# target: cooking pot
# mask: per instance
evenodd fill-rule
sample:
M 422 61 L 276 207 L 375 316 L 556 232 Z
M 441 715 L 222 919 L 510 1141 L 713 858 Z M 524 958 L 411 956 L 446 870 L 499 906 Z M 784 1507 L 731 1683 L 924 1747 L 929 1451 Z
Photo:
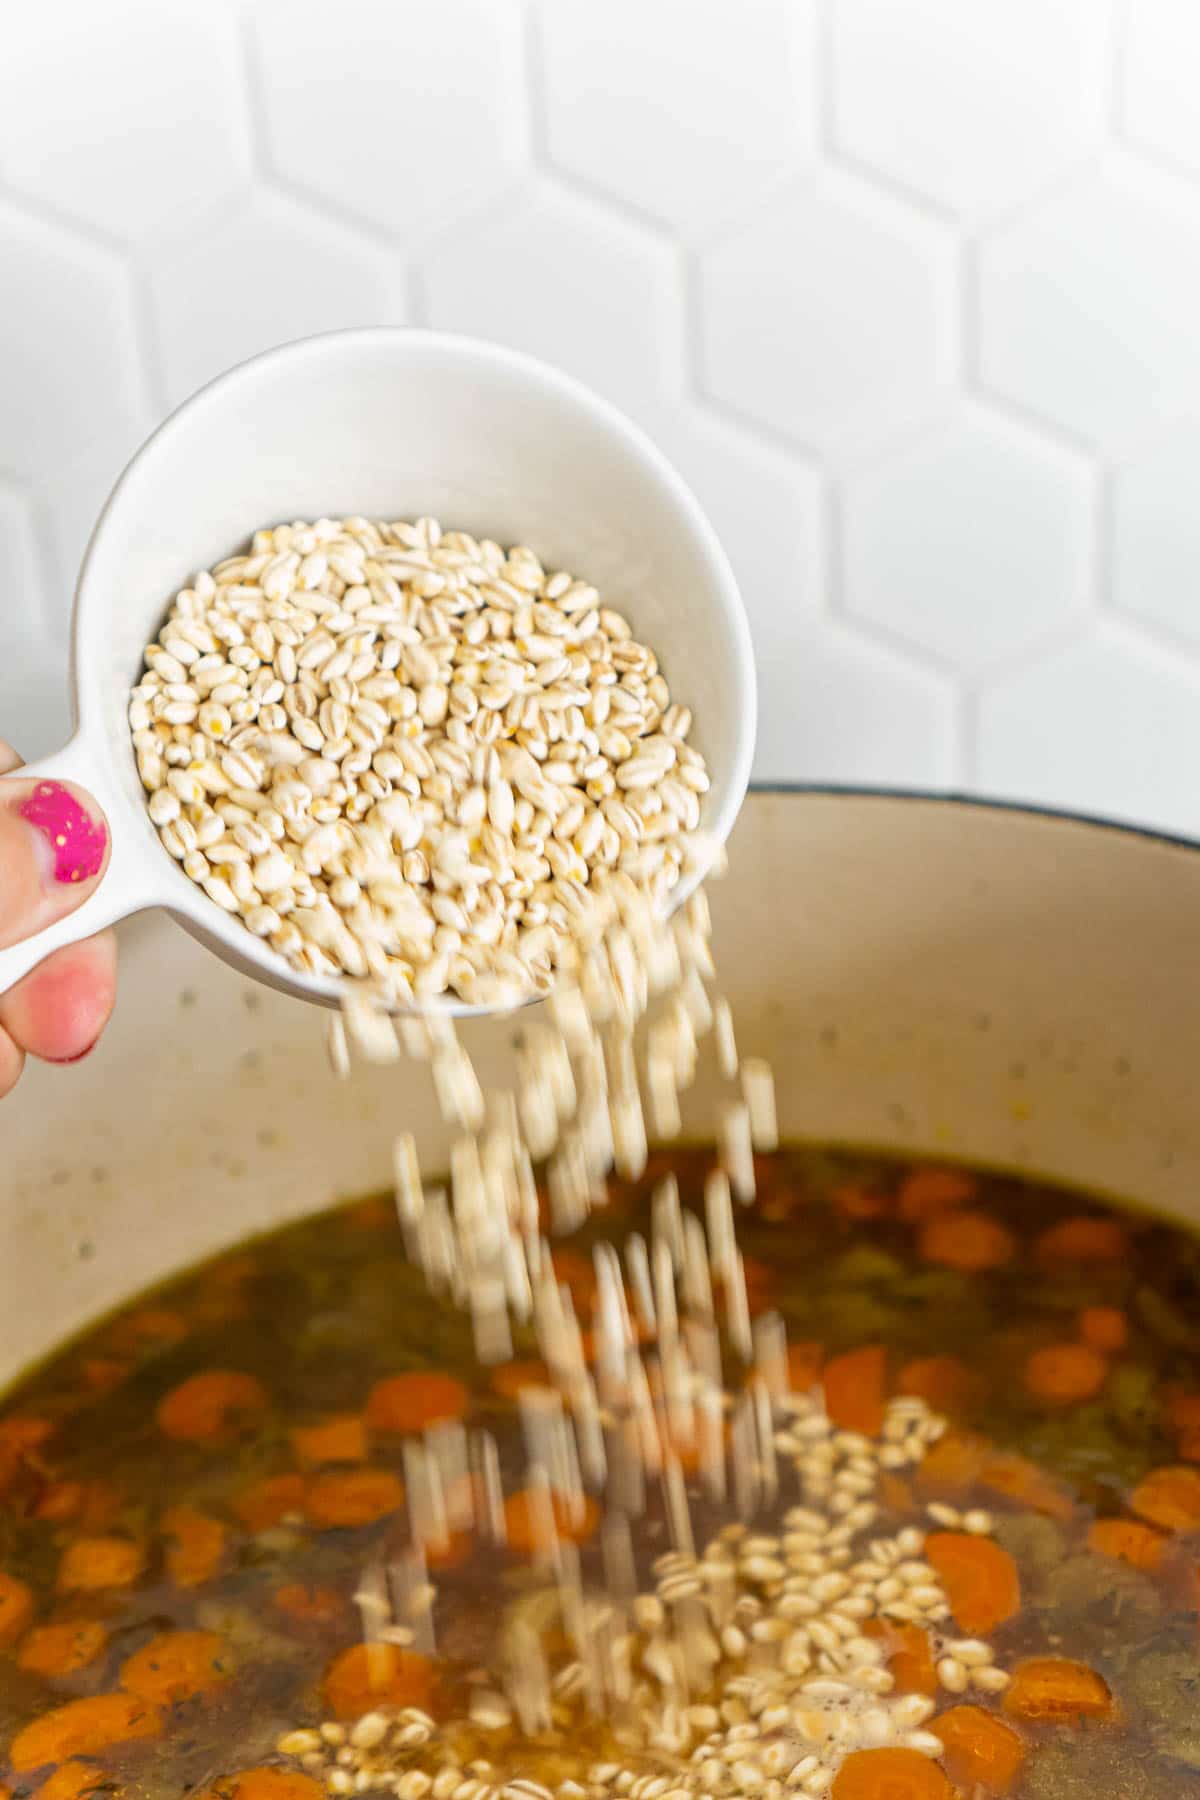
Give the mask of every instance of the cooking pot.
M 736 1009 L 741 1047 L 772 1059 L 784 1135 L 1005 1165 L 1105 1193 L 1185 1220 L 1200 1219 L 1200 857 L 1196 846 L 1096 821 L 950 799 L 872 793 L 762 790 L 750 795 L 731 841 L 729 874 L 712 891 L 720 984 Z M 75 1070 L 34 1067 L 0 1112 L 0 1386 L 71 1334 L 150 1284 L 237 1241 L 388 1181 L 392 1136 L 413 1128 L 427 1169 L 444 1160 L 448 1143 L 424 1069 L 406 1063 L 333 1081 L 313 1009 L 225 968 L 169 920 L 154 914 L 124 927 L 120 1004 L 100 1049 Z M 512 1080 L 507 1058 L 521 1021 L 483 1020 L 462 1030 L 486 1085 Z M 715 1096 L 711 1070 L 689 1097 L 686 1134 L 703 1138 Z

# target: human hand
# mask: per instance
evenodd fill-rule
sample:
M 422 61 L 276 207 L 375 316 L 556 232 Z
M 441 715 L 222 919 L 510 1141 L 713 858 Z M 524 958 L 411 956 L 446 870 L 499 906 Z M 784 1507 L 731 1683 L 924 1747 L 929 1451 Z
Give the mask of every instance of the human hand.
M 71 912 L 95 891 L 109 859 L 109 831 L 96 802 L 80 787 L 55 781 L 24 780 L 7 772 L 21 769 L 21 758 L 0 739 L 0 829 L 0 949 L 19 942 Z M 78 1061 L 93 1048 L 109 1018 L 115 997 L 116 949 L 112 934 L 107 932 L 55 952 L 0 998 L 0 1097 L 10 1092 L 19 1078 L 27 1055 L 59 1064 Z

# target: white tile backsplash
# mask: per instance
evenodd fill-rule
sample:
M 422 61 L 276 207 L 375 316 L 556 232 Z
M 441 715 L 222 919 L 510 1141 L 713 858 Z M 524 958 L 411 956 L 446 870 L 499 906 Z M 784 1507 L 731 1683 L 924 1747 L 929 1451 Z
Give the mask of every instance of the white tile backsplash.
M 1093 524 L 1091 472 L 1085 459 L 1050 443 L 1033 430 L 969 405 L 946 427 L 845 482 L 845 587 L 847 611 L 864 625 L 900 638 L 957 670 L 972 672 L 1012 657 L 1085 606 Z
M 1200 832 L 1200 184 L 1200 10 L 1179 0 L 342 0 L 47 0 L 6 17 L 0 72 L 0 731 L 41 752 L 65 729 L 65 601 L 92 521 L 123 461 L 164 410 L 222 367 L 269 344 L 331 326 L 390 321 L 470 331 L 534 351 L 585 379 L 644 423 L 693 485 L 725 541 L 747 599 L 762 686 L 759 776 L 974 789 Z

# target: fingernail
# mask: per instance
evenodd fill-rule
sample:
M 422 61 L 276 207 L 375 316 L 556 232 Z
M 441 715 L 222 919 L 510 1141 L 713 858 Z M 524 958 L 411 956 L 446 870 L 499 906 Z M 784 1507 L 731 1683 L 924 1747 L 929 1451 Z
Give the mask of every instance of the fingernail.
M 74 1064 L 89 1056 L 98 1044 L 100 1038 L 96 1038 L 82 1050 L 73 1055 L 60 1058 L 45 1058 L 44 1060 L 56 1066 L 66 1066 Z
M 49 869 L 56 884 L 73 884 L 93 878 L 102 867 L 108 840 L 106 826 L 92 818 L 68 788 L 58 782 L 44 781 L 38 783 L 19 809 L 20 815 L 44 837 L 51 854 Z

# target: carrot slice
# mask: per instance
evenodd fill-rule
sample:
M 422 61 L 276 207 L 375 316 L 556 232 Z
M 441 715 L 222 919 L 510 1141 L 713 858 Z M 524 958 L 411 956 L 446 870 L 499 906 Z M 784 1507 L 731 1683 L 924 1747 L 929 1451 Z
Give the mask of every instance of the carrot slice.
M 321 1586 L 307 1587 L 298 1583 L 281 1586 L 273 1596 L 274 1604 L 297 1624 L 322 1625 L 331 1624 L 340 1618 L 344 1610 L 343 1598 L 336 1589 Z
M 304 1511 L 308 1487 L 306 1478 L 294 1471 L 260 1479 L 242 1492 L 233 1503 L 233 1510 L 248 1529 L 255 1532 L 272 1528 L 285 1520 L 289 1515 L 300 1514 Z
M 367 1396 L 366 1421 L 369 1430 L 392 1433 L 419 1432 L 434 1424 L 463 1417 L 469 1409 L 470 1399 L 468 1391 L 462 1383 L 444 1373 L 414 1371 L 384 1379 L 375 1384 Z
M 886 1193 L 860 1184 L 845 1184 L 833 1190 L 830 1197 L 833 1208 L 841 1218 L 851 1222 L 874 1220 L 886 1217 L 892 1212 L 892 1198 Z
M 324 1700 L 337 1719 L 350 1719 L 381 1706 L 414 1706 L 428 1710 L 436 1689 L 436 1678 L 431 1662 L 421 1655 L 386 1644 L 357 1644 L 338 1655 L 329 1666 L 323 1682 Z
M 918 1751 L 901 1747 L 887 1747 L 853 1752 L 846 1757 L 834 1778 L 830 1792 L 831 1800 L 955 1800 L 954 1789 L 940 1766 Z
M 947 1775 L 956 1786 L 968 1793 L 982 1787 L 989 1795 L 1008 1793 L 1022 1766 L 1026 1755 L 1025 1745 L 1016 1732 L 993 1714 L 973 1705 L 962 1705 L 951 1709 L 933 1720 L 929 1728 L 942 1740 L 944 1748 L 943 1765 Z
M 156 1307 L 146 1307 L 124 1315 L 113 1322 L 105 1335 L 108 1345 L 120 1355 L 137 1355 L 150 1348 L 164 1348 L 179 1342 L 188 1335 L 190 1328 L 184 1314 L 171 1309 Z
M 1004 1266 L 1012 1260 L 1016 1252 L 1016 1239 L 1008 1229 L 990 1216 L 979 1212 L 950 1210 L 933 1216 L 923 1226 L 919 1240 L 919 1252 L 925 1260 L 966 1273 L 978 1273 Z
M 521 1490 L 511 1495 L 505 1502 L 504 1511 L 509 1545 L 520 1553 L 546 1552 L 553 1547 L 546 1529 L 540 1497 L 529 1490 Z M 555 1530 L 559 1539 L 580 1544 L 593 1534 L 599 1522 L 599 1508 L 592 1498 L 584 1495 L 582 1512 L 573 1515 L 562 1495 L 555 1493 L 551 1496 Z
M 85 1385 L 94 1393 L 105 1394 L 113 1391 L 127 1379 L 130 1373 L 130 1364 L 110 1358 L 88 1358 L 81 1364 L 81 1374 Z
M 1017 1452 L 989 1450 L 981 1462 L 977 1476 L 982 1486 L 1050 1517 L 1065 1521 L 1073 1517 L 1075 1505 L 1069 1491 L 1059 1485 L 1039 1467 Z
M 201 1794 L 193 1796 L 193 1800 L 325 1800 L 326 1789 L 312 1777 L 304 1773 L 275 1766 L 261 1766 L 219 1779 Z
M 164 1561 L 168 1577 L 181 1587 L 196 1587 L 212 1579 L 224 1558 L 227 1535 L 226 1527 L 222 1522 L 188 1505 L 167 1508 L 159 1523 L 166 1542 Z
M 289 1433 L 293 1454 L 302 1466 L 316 1467 L 325 1464 L 352 1464 L 365 1462 L 367 1455 L 367 1438 L 365 1420 L 359 1414 L 345 1414 L 332 1417 L 316 1425 L 293 1428 Z
M 583 1317 L 590 1317 L 595 1302 L 596 1278 L 591 1258 L 569 1248 L 558 1247 L 552 1250 L 550 1259 L 558 1285 L 568 1287 L 577 1314 Z
M 1185 1466 L 1167 1466 L 1152 1471 L 1136 1486 L 1130 1500 L 1131 1509 L 1144 1519 L 1169 1531 L 1188 1532 L 1200 1529 L 1200 1470 Z
M 829 1417 L 839 1428 L 872 1436 L 879 1433 L 883 1426 L 885 1389 L 885 1351 L 881 1345 L 871 1345 L 833 1358 L 825 1365 L 822 1376 L 826 1410 Z
M 936 1496 L 951 1496 L 966 1492 L 977 1480 L 991 1448 L 985 1439 L 973 1434 L 950 1430 L 934 1443 L 917 1468 L 915 1482 L 922 1492 Z
M 85 1490 L 82 1482 L 73 1480 L 51 1482 L 44 1490 L 38 1500 L 33 1515 L 38 1520 L 55 1523 L 64 1523 L 76 1517 L 83 1504 Z
M 788 1345 L 788 1376 L 790 1388 L 796 1393 L 805 1393 L 819 1383 L 824 1358 L 822 1345 L 814 1341 L 801 1341 Z
M 476 1544 L 472 1533 L 462 1530 L 452 1530 L 440 1541 L 430 1540 L 425 1543 L 425 1556 L 428 1567 L 433 1569 L 448 1570 L 460 1567 L 469 1560 Z
M 941 1165 L 912 1170 L 905 1176 L 898 1191 L 899 1216 L 910 1222 L 917 1222 L 974 1198 L 978 1190 L 977 1178 L 963 1170 Z
M 232 1660 L 217 1633 L 206 1631 L 169 1631 L 158 1635 L 122 1663 L 119 1682 L 123 1688 L 153 1705 L 168 1706 L 179 1701 L 214 1691 L 230 1679 L 233 1672 Z
M 12 1769 L 23 1772 L 73 1757 L 89 1755 L 114 1744 L 159 1735 L 163 1728 L 160 1714 L 136 1696 L 121 1691 L 77 1699 L 41 1715 L 16 1735 L 8 1751 Z
M 98 1591 L 132 1586 L 143 1571 L 145 1558 L 142 1547 L 130 1539 L 110 1536 L 81 1537 L 67 1547 L 60 1561 L 57 1582 L 59 1591 Z
M 875 1618 L 864 1621 L 862 1634 L 883 1644 L 897 1693 L 914 1693 L 932 1698 L 938 1694 L 939 1684 L 935 1660 L 928 1634 L 917 1624 Z
M 62 1677 L 76 1672 L 96 1659 L 106 1646 L 108 1635 L 104 1626 L 94 1620 L 52 1622 L 32 1629 L 21 1644 L 17 1656 L 17 1664 L 23 1671 L 48 1679 Z
M 21 1457 L 41 1447 L 55 1433 L 54 1421 L 39 1417 L 15 1415 L 0 1420 L 0 1445 Z
M 552 1384 L 547 1364 L 537 1359 L 513 1361 L 497 1365 L 491 1369 L 490 1378 L 493 1390 L 502 1397 L 515 1400 L 521 1391 L 530 1387 L 545 1387 Z
M 123 1509 L 125 1501 L 122 1491 L 106 1479 L 97 1477 L 83 1483 L 83 1495 L 78 1521 L 82 1531 L 87 1535 L 101 1535 L 107 1532 Z
M 86 1796 L 104 1793 L 110 1796 L 117 1791 L 111 1773 L 83 1761 L 71 1760 L 60 1765 L 36 1790 L 36 1800 L 85 1800 Z
M 216 1369 L 199 1372 L 169 1391 L 159 1403 L 156 1414 L 159 1427 L 168 1437 L 182 1442 L 203 1443 L 222 1442 L 236 1432 L 256 1423 L 269 1404 L 266 1390 L 254 1376 L 236 1371 Z
M 1036 1242 L 1035 1253 L 1040 1261 L 1090 1264 L 1123 1261 L 1128 1254 L 1129 1240 L 1125 1230 L 1117 1221 L 1087 1216 L 1078 1216 L 1063 1221 L 1041 1234 Z
M 24 1582 L 0 1570 L 0 1647 L 11 1645 L 26 1631 L 34 1613 L 34 1597 L 31 1588 Z
M 1026 1389 L 1033 1398 L 1048 1406 L 1058 1407 L 1078 1404 L 1093 1398 L 1102 1390 L 1108 1374 L 1108 1363 L 1103 1354 L 1084 1343 L 1064 1343 L 1041 1347 L 1027 1358 L 1023 1372 Z
M 1184 1391 L 1172 1386 L 1164 1392 L 1168 1416 L 1174 1429 L 1182 1435 L 1200 1431 L 1200 1393 Z
M 1127 1317 L 1120 1308 L 1105 1306 L 1093 1306 L 1082 1309 L 1079 1318 L 1079 1335 L 1082 1342 L 1094 1349 L 1106 1353 L 1115 1353 L 1125 1348 L 1128 1342 L 1129 1328 Z
M 1017 1567 L 1011 1555 L 991 1540 L 965 1533 L 937 1532 L 926 1537 L 924 1557 L 933 1566 L 959 1628 L 973 1635 L 986 1635 L 1016 1614 L 1020 1605 L 1020 1587 Z
M 404 1486 L 397 1476 L 387 1470 L 361 1469 L 316 1477 L 309 1488 L 305 1504 L 309 1521 L 321 1529 L 362 1527 L 400 1509 L 404 1501 Z
M 1088 1531 L 1087 1542 L 1092 1551 L 1123 1561 L 1144 1572 L 1153 1572 L 1161 1566 L 1166 1548 L 1166 1540 L 1161 1533 L 1133 1520 L 1117 1519 L 1094 1520 Z
M 1010 1716 L 1026 1720 L 1057 1722 L 1079 1717 L 1110 1719 L 1116 1714 L 1113 1698 L 1107 1683 L 1099 1673 L 1079 1662 L 1053 1657 L 1039 1657 L 1025 1660 L 1017 1665 L 1004 1696 L 1004 1707 Z
M 922 1398 L 936 1411 L 946 1413 L 960 1412 L 970 1399 L 977 1385 L 975 1374 L 961 1358 L 947 1354 L 914 1359 L 904 1366 L 897 1377 L 895 1392 Z

